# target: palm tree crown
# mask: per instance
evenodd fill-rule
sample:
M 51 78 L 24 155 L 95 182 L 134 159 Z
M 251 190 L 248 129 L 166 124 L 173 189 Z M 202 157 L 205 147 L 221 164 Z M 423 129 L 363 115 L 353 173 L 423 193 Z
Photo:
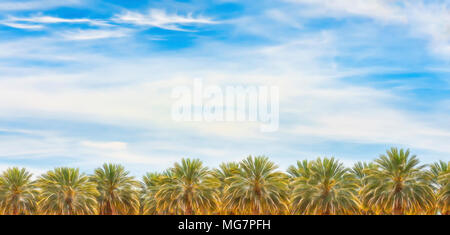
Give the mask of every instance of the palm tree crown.
M 443 161 L 439 161 L 439 162 L 432 164 L 429 171 L 430 175 L 431 175 L 433 184 L 435 187 L 437 198 L 436 206 L 440 213 L 446 215 L 450 215 L 450 167 L 449 169 L 450 162 L 447 163 Z
M 135 214 L 139 212 L 139 195 L 136 189 L 140 186 L 138 182 L 134 180 L 134 177 L 128 176 L 129 172 L 122 166 L 113 164 L 104 164 L 102 168 L 97 168 L 91 180 L 97 184 L 97 189 L 100 194 L 98 198 L 100 214 L 112 215 L 115 214 Z
M 79 173 L 79 169 L 69 168 L 62 167 L 64 168 L 56 168 L 52 171 L 49 171 L 41 176 L 38 181 L 38 184 L 41 190 L 41 199 L 39 203 L 43 213 L 50 214 L 72 215 L 85 214 L 94 214 L 98 211 L 96 209 L 97 203 L 96 198 L 99 194 L 96 188 L 96 184 L 90 181 L 88 176 Z
M 215 199 L 217 206 L 217 211 L 214 213 L 221 214 L 232 214 L 235 212 L 226 207 L 226 203 L 224 199 L 226 186 L 228 185 L 231 177 L 235 175 L 239 174 L 239 164 L 234 162 L 224 163 L 220 164 L 218 168 L 214 169 L 211 173 L 210 177 L 208 177 L 208 180 L 213 187 L 214 185 L 216 189 L 215 194 Z
M 170 174 L 162 180 L 165 182 L 163 184 L 155 195 L 159 202 L 157 207 L 164 210 L 170 209 L 172 213 L 176 213 L 176 212 L 189 215 L 196 213 L 204 213 L 205 208 L 215 208 L 215 203 L 213 199 L 213 194 L 214 190 L 213 187 L 209 186 L 207 180 L 206 180 L 210 173 L 207 167 L 204 167 L 201 161 L 197 159 L 192 160 L 190 159 L 182 159 L 181 163 L 175 163 L 174 167 L 170 169 Z
M 422 170 L 425 166 L 418 166 L 419 162 L 415 155 L 411 156 L 409 150 L 390 148 L 386 153 L 375 160 L 375 168 L 368 170 L 367 183 L 361 191 L 362 199 L 363 203 L 369 206 L 378 213 L 406 214 L 413 213 L 423 213 L 430 209 L 434 203 L 434 193 Z
M 364 203 L 364 202 L 360 193 L 367 183 L 367 179 L 368 173 L 370 170 L 375 168 L 375 166 L 373 163 L 359 162 L 358 162 L 354 164 L 354 165 L 350 171 L 351 171 L 358 181 L 358 201 L 360 204 L 360 214 L 371 214 L 375 213 L 371 210 L 371 207 Z
M 164 179 L 167 175 L 156 173 L 147 173 L 143 178 L 141 185 L 141 206 L 142 214 L 166 214 L 163 210 L 158 210 L 157 205 L 156 194 L 161 186 L 163 185 Z
M 36 211 L 37 206 L 36 199 L 38 193 L 33 181 L 31 180 L 32 174 L 27 171 L 23 168 L 21 169 L 14 167 L 6 170 L 0 177 L 0 209 L 3 214 L 10 214 L 14 215 L 21 214 L 31 214 Z
M 292 195 L 292 204 L 296 213 L 313 214 L 347 214 L 356 213 L 358 209 L 356 194 L 357 194 L 357 182 L 355 177 L 342 164 L 333 158 L 329 159 L 328 158 L 322 159 L 320 158 L 313 162 L 302 164 L 303 168 L 302 171 L 307 173 L 303 173 L 294 179 L 294 189 Z
M 249 156 L 249 157 L 241 162 L 239 173 L 234 175 L 229 178 L 230 183 L 225 192 L 225 199 L 227 202 L 227 207 L 240 213 L 265 214 L 269 214 L 287 210 L 287 192 L 288 180 L 287 176 L 283 173 L 276 171 L 277 167 L 274 163 L 269 161 L 267 157 L 262 156 L 256 157 Z

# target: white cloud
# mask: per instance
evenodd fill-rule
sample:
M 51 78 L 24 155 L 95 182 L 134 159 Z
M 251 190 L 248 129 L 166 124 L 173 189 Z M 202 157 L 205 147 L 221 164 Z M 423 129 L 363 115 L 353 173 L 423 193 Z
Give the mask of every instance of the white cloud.
M 45 24 L 66 23 L 73 23 L 71 24 L 80 23 L 86 23 L 91 25 L 102 26 L 107 26 L 109 25 L 106 21 L 102 20 L 96 20 L 83 18 L 79 18 L 69 19 L 57 17 L 49 16 L 37 15 L 39 16 L 34 16 L 26 18 L 24 17 L 21 18 L 17 17 L 12 17 L 8 18 L 8 21 L 19 22 L 41 23 Z
M 433 2 L 429 1 L 413 0 L 406 0 L 402 1 L 398 0 L 287 0 L 288 2 L 299 3 L 313 8 L 305 8 L 300 10 L 300 15 L 304 17 L 338 17 L 359 16 L 373 19 L 386 24 L 397 24 L 407 26 L 414 35 L 427 38 L 429 41 L 429 47 L 433 53 L 444 57 L 450 59 L 450 2 L 444 1 Z
M 2 159 L 7 158 L 5 159 L 15 160 L 26 159 L 30 157 L 34 159 L 45 158 L 51 156 L 59 156 L 66 153 L 66 148 L 70 145 L 71 141 L 69 139 L 63 138 L 54 134 L 40 132 L 42 133 L 38 133 L 17 135 L 8 135 L 0 136 L 0 158 Z
M 144 174 L 146 167 L 163 169 L 182 157 L 180 156 L 175 157 L 169 154 L 147 154 L 136 153 L 128 147 L 128 143 L 119 141 L 100 141 L 82 140 L 69 136 L 64 136 L 58 133 L 30 130 L 1 129 L 0 131 L 7 131 L 10 135 L 0 135 L 0 172 L 10 167 L 18 166 L 26 168 L 37 176 L 55 167 L 64 166 L 80 168 L 87 170 L 91 173 L 93 169 L 100 166 L 104 163 L 115 163 L 138 166 L 139 172 L 132 173 Z M 40 161 L 39 167 L 28 164 L 28 161 Z M 50 166 L 45 164 L 51 162 Z
M 117 151 L 122 150 L 126 150 L 127 148 L 127 143 L 123 142 L 116 141 L 110 142 L 101 142 L 87 141 L 83 141 L 82 140 L 81 145 L 88 147 L 104 150 L 113 150 Z
M 116 38 L 125 37 L 129 35 L 131 31 L 129 30 L 117 29 L 113 30 L 97 29 L 91 29 L 87 30 L 80 30 L 66 31 L 61 33 L 62 37 L 68 40 L 92 40 L 110 38 Z
M 303 39 L 268 47 L 249 47 L 244 49 L 215 44 L 196 48 L 192 51 L 179 52 L 175 56 L 161 54 L 139 59 L 128 60 L 114 59 L 100 64 L 95 58 L 95 54 L 80 59 L 98 65 L 95 70 L 83 71 L 70 71 L 62 74 L 35 72 L 33 76 L 4 78 L 0 83 L 0 108 L 3 116 L 12 117 L 19 115 L 38 117 L 49 117 L 75 121 L 96 122 L 126 127 L 135 127 L 145 130 L 160 128 L 168 131 L 194 133 L 209 139 L 213 136 L 232 139 L 237 136 L 255 141 L 270 141 L 284 135 L 297 136 L 313 136 L 327 140 L 373 143 L 405 144 L 431 150 L 450 153 L 450 149 L 445 145 L 449 140 L 450 127 L 436 123 L 429 124 L 426 120 L 434 120 L 440 116 L 434 112 L 415 114 L 402 110 L 391 103 L 407 99 L 394 91 L 377 89 L 362 85 L 349 84 L 340 79 L 349 76 L 362 76 L 375 72 L 366 68 L 361 70 L 355 69 L 336 68 L 332 61 L 322 60 L 325 56 L 333 56 L 334 40 L 332 33 L 320 33 Z M 173 101 L 170 97 L 171 88 L 182 85 L 191 85 L 193 78 L 204 77 L 206 84 L 223 85 L 231 83 L 238 84 L 258 84 L 279 86 L 281 94 L 280 101 L 281 120 L 287 117 L 294 119 L 280 125 L 280 132 L 273 135 L 259 133 L 258 124 L 246 123 L 176 123 L 171 120 L 170 111 Z M 120 156 L 128 156 L 136 162 L 145 161 L 138 153 L 123 152 L 111 152 L 107 157 L 114 159 Z M 205 52 L 220 54 L 223 58 L 205 58 L 196 56 Z M 373 68 L 377 73 L 383 72 L 382 68 Z M 229 61 L 224 58 L 240 58 Z M 98 89 L 90 89 L 91 85 Z M 101 84 L 109 85 L 103 88 Z
M 286 0 L 289 2 L 300 3 L 309 5 L 317 7 L 312 10 L 310 9 L 306 11 L 302 11 L 302 13 L 308 14 L 309 11 L 311 15 L 315 15 L 319 14 L 323 16 L 345 16 L 345 14 L 368 17 L 374 18 L 381 21 L 386 21 L 405 22 L 406 18 L 397 3 L 401 1 L 393 0 Z
M 113 20 L 118 23 L 124 23 L 131 24 L 139 26 L 151 27 L 155 27 L 169 30 L 184 31 L 189 31 L 180 27 L 181 26 L 193 25 L 202 24 L 211 24 L 218 23 L 208 18 L 198 17 L 194 17 L 190 14 L 183 16 L 175 14 L 167 14 L 164 10 L 154 9 L 150 9 L 148 14 L 143 14 L 135 12 L 130 11 L 126 11 L 125 13 L 117 15 Z
M 2 24 L 9 27 L 21 29 L 32 30 L 39 30 L 44 28 L 44 26 L 40 25 L 23 24 L 19 23 L 7 22 L 8 21 L 4 22 L 0 22 L 0 24 Z
M 416 4 L 418 5 L 411 4 L 407 5 L 407 12 L 411 29 L 413 33 L 419 36 L 424 36 L 429 38 L 430 42 L 429 46 L 432 52 L 445 58 L 450 59 L 450 2 L 445 3 L 435 4 Z
M 51 169 L 43 169 L 32 167 L 25 165 L 14 165 L 0 164 L 0 172 L 3 172 L 8 169 L 13 167 L 24 168 L 32 174 L 32 179 L 36 179 L 41 175 L 45 173 Z
M 33 30 L 40 29 L 44 29 L 44 25 L 49 24 L 56 24 L 60 23 L 71 24 L 88 24 L 94 26 L 102 27 L 111 26 L 109 23 L 103 20 L 85 19 L 86 18 L 74 19 L 67 19 L 58 17 L 38 15 L 37 16 L 27 17 L 17 17 L 11 16 L 1 21 L 0 20 L 0 24 L 2 24 L 11 27 L 23 29 L 28 29 Z
M 57 0 L 2 0 L 2 2 L 0 2 L 0 10 L 5 11 L 12 11 L 31 10 L 35 10 L 48 9 L 56 7 L 65 6 L 70 6 L 79 5 L 84 1 L 82 0 L 63 0 L 65 1 Z
M 93 166 L 98 166 L 106 162 L 109 162 L 125 164 L 139 164 L 154 165 L 167 164 L 167 161 L 174 160 L 172 157 L 159 154 L 159 156 L 155 156 L 147 153 L 146 155 L 137 153 L 128 147 L 128 143 L 117 141 L 108 142 L 94 141 L 85 141 L 80 141 L 81 148 L 79 152 L 84 155 L 93 156 L 96 157 L 85 159 L 80 164 L 87 164 Z
M 156 9 L 151 9 L 147 15 L 128 11 L 120 15 L 116 15 L 112 20 L 101 20 L 82 18 L 69 19 L 57 17 L 41 15 L 37 15 L 29 17 L 20 17 L 10 16 L 0 22 L 2 24 L 11 27 L 27 30 L 35 30 L 44 29 L 46 24 L 88 24 L 97 27 L 96 29 L 87 29 L 69 30 L 60 34 L 66 39 L 73 40 L 88 40 L 108 38 L 115 38 L 129 36 L 127 35 L 135 30 L 114 24 L 114 23 L 125 24 L 130 24 L 138 26 L 155 27 L 171 30 L 182 31 L 190 31 L 181 27 L 185 26 L 203 24 L 213 24 L 218 23 L 206 18 L 198 17 L 194 17 L 190 14 L 184 16 L 173 14 L 167 14 L 165 11 Z
M 36 67 L 30 66 L 11 66 L 7 63 L 9 59 L 28 60 L 35 60 L 60 63 L 83 63 L 89 61 L 95 62 L 97 65 L 106 62 L 107 58 L 99 53 L 90 53 L 89 48 L 78 47 L 75 51 L 72 42 L 63 37 L 62 32 L 55 32 L 52 36 L 32 37 L 26 37 L 22 39 L 12 40 L 8 40 L 0 42 L 0 63 L 5 63 L 2 67 L 1 72 L 10 74 L 13 76 L 24 76 L 26 77 L 39 75 L 43 75 L 43 79 L 48 71 L 45 68 L 36 72 Z M 58 79 L 54 77 L 50 76 L 47 78 L 51 77 L 56 80 Z M 77 74 L 74 76 L 78 76 L 81 74 Z M 51 70 L 55 71 L 56 68 Z M 73 74 L 68 76 L 71 77 Z

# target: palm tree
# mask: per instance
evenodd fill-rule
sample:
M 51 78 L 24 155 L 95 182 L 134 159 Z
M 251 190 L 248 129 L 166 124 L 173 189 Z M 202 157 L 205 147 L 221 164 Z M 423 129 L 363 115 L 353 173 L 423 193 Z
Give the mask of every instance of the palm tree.
M 239 174 L 234 175 L 229 178 L 230 183 L 225 190 L 225 200 L 228 208 L 239 212 L 245 214 L 249 213 L 254 214 L 266 214 L 277 213 L 281 211 L 287 211 L 287 204 L 286 204 L 288 184 L 288 177 L 283 173 L 276 171 L 277 167 L 274 163 L 269 161 L 267 157 L 262 156 L 254 157 L 250 156 L 240 163 L 240 167 Z
M 320 158 L 304 166 L 306 167 L 308 174 L 302 174 L 294 180 L 294 188 L 292 198 L 292 205 L 296 213 L 325 215 L 334 214 L 352 214 L 358 212 L 357 193 L 358 184 L 354 175 L 338 161 L 333 158 L 330 159 L 326 158 L 322 159 Z
M 358 181 L 358 191 L 359 193 L 363 189 L 367 182 L 367 174 L 370 169 L 374 169 L 375 165 L 373 163 L 359 162 L 358 162 L 354 164 L 354 165 L 350 171 L 351 171 Z M 361 196 L 358 192 L 358 200 L 361 204 L 360 203 L 360 208 L 361 214 L 373 214 L 374 212 L 370 207 L 370 206 L 364 204 L 362 200 Z
M 361 185 L 365 185 L 364 180 L 367 175 L 369 169 L 372 169 L 376 166 L 372 163 L 360 162 L 358 162 L 354 164 L 354 166 L 350 170 L 360 182 Z
M 143 178 L 141 185 L 141 210 L 142 214 L 148 214 L 152 215 L 159 214 L 166 214 L 166 211 L 158 210 L 157 205 L 156 195 L 159 189 L 164 183 L 165 178 L 169 176 L 165 173 L 159 174 L 161 173 L 147 173 Z
M 206 180 L 210 173 L 207 167 L 203 167 L 202 162 L 198 159 L 182 159 L 181 163 L 175 163 L 174 167 L 170 169 L 170 176 L 163 179 L 164 181 L 162 185 L 156 194 L 157 206 L 159 209 L 189 215 L 196 213 L 207 213 L 208 209 L 212 210 L 215 206 L 214 198 L 213 197 L 214 189 Z
M 293 193 L 295 188 L 295 183 L 296 179 L 303 177 L 305 179 L 309 179 L 310 177 L 310 170 L 312 161 L 304 160 L 302 161 L 297 161 L 297 165 L 292 165 L 288 167 L 287 171 L 289 178 L 289 184 L 288 197 L 290 201 L 293 197 Z M 295 208 L 291 206 L 289 206 L 289 214 L 295 214 L 296 212 Z M 291 202 L 289 202 L 289 205 L 291 205 Z
M 110 164 L 105 163 L 102 168 L 97 168 L 91 180 L 97 184 L 97 189 L 100 194 L 97 199 L 99 206 L 99 210 L 100 214 L 110 215 L 121 214 L 135 214 L 139 212 L 139 195 L 137 188 L 140 186 L 138 182 L 134 180 L 134 177 L 128 175 L 129 173 L 122 165 Z
M 431 175 L 431 180 L 435 189 L 437 197 L 436 206 L 440 213 L 446 215 L 450 215 L 450 167 L 449 169 L 450 162 L 447 163 L 443 161 L 438 161 L 440 162 L 435 163 L 430 166 L 429 174 Z
M 234 211 L 227 209 L 224 201 L 225 189 L 229 182 L 230 177 L 239 174 L 239 163 L 232 162 L 228 163 L 223 163 L 218 166 L 220 167 L 215 169 L 211 172 L 211 176 L 207 178 L 211 185 L 215 185 L 216 190 L 215 193 L 215 199 L 217 206 L 217 211 L 214 213 L 221 214 L 233 214 Z
M 426 176 L 422 170 L 425 166 L 418 166 L 419 162 L 415 155 L 410 156 L 410 151 L 396 148 L 390 148 L 386 153 L 375 160 L 375 168 L 368 170 L 367 183 L 361 191 L 362 199 L 363 203 L 378 211 L 376 213 L 390 213 L 395 215 L 421 213 L 424 213 L 433 207 L 435 199 L 433 194 L 433 190 Z
M 62 167 L 64 168 L 56 168 L 52 171 L 49 171 L 38 179 L 38 185 L 41 190 L 41 197 L 39 204 L 43 213 L 48 214 L 72 215 L 85 214 L 95 214 L 97 205 L 96 198 L 99 194 L 96 188 L 96 184 L 90 181 L 88 176 L 79 173 L 79 169 L 69 168 Z
M 308 160 L 304 160 L 302 161 L 297 161 L 297 166 L 294 166 L 292 165 L 288 167 L 287 172 L 292 179 L 298 178 L 300 177 L 309 178 L 311 173 L 310 174 L 311 163 L 313 162 L 308 162 Z
M 25 168 L 20 169 L 16 167 L 5 170 L 0 177 L 0 211 L 4 214 L 18 215 L 19 214 L 31 214 L 35 212 L 37 208 L 36 198 L 38 193 L 34 183 L 31 178 L 32 174 L 28 172 Z

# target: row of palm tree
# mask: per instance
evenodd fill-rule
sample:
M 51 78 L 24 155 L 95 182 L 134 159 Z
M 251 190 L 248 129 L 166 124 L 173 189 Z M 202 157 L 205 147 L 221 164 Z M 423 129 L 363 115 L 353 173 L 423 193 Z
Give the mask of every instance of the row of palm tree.
M 110 215 L 121 214 L 257 214 L 317 214 L 322 215 L 377 214 L 450 214 L 450 176 L 449 163 L 441 161 L 430 165 L 420 165 L 416 156 L 410 154 L 409 150 L 392 148 L 371 163 L 358 162 L 352 168 L 348 168 L 334 158 L 320 158 L 311 161 L 305 160 L 289 167 L 286 172 L 279 171 L 277 166 L 266 157 L 262 156 L 246 158 L 240 162 L 223 163 L 218 168 L 210 170 L 198 159 L 184 159 L 162 173 L 147 173 L 140 182 L 133 177 L 121 165 L 105 164 L 91 175 L 86 175 L 73 168 L 56 168 L 34 179 L 26 169 L 8 168 L 0 177 L 0 214 L 44 214 L 67 215 L 92 214 Z

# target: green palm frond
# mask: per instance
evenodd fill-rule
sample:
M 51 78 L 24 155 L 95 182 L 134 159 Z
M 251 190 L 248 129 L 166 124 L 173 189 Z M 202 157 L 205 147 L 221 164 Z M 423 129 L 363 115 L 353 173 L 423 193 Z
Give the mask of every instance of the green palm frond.
M 214 169 L 211 173 L 207 180 L 210 185 L 215 188 L 214 197 L 215 202 L 216 200 L 216 210 L 213 212 L 216 214 L 232 214 L 235 212 L 226 207 L 226 202 L 224 199 L 226 186 L 230 183 L 230 178 L 235 175 L 239 174 L 240 170 L 239 163 L 233 162 L 228 163 L 223 163 L 219 165 L 219 168 Z
M 431 209 L 435 202 L 434 192 L 428 177 L 422 170 L 426 166 L 420 165 L 415 155 L 410 156 L 410 151 L 396 148 L 392 148 L 382 155 L 375 161 L 376 168 L 370 169 L 366 178 L 367 183 L 361 191 L 361 199 L 365 205 L 367 205 L 374 209 L 378 213 L 401 214 L 410 214 L 425 213 Z
M 430 168 L 428 172 L 429 175 L 436 194 L 436 209 L 438 209 L 440 213 L 446 215 L 450 214 L 450 167 L 449 169 L 450 162 L 440 161 L 430 165 Z
M 358 203 L 357 194 L 358 182 L 355 176 L 339 162 L 332 158 L 331 159 L 325 158 L 323 160 L 320 158 L 307 165 L 308 170 L 308 174 L 303 174 L 294 179 L 294 187 L 292 195 L 292 204 L 295 213 L 306 214 L 354 214 L 358 212 Z
M 182 159 L 180 163 L 175 163 L 174 167 L 170 169 L 170 172 L 167 176 L 162 178 L 163 182 L 155 196 L 157 199 L 157 210 L 160 210 L 170 214 L 178 214 L 180 213 L 189 215 L 192 214 L 205 214 L 209 211 L 205 208 L 214 209 L 216 205 L 214 199 L 215 188 L 208 184 L 207 178 L 211 173 L 206 166 L 205 168 L 199 159 Z
M 287 205 L 288 201 L 287 195 L 288 185 L 288 178 L 286 174 L 276 171 L 277 167 L 274 163 L 269 161 L 267 157 L 262 156 L 256 157 L 249 156 L 249 157 L 241 162 L 239 173 L 229 177 L 229 185 L 226 187 L 224 200 L 228 209 L 240 214 L 270 214 L 283 213 L 288 211 Z
M 38 193 L 37 188 L 31 178 L 32 174 L 27 171 L 23 168 L 21 169 L 14 167 L 6 170 L 0 177 L 0 208 L 1 214 L 9 214 L 13 215 L 24 214 L 32 214 L 36 212 L 37 208 L 37 197 Z
M 38 179 L 37 183 L 40 189 L 40 199 L 39 204 L 41 212 L 45 214 L 68 215 L 95 214 L 97 213 L 97 196 L 99 196 L 95 183 L 90 181 L 88 176 L 84 174 L 80 174 L 78 169 L 62 167 L 63 168 L 55 168 L 53 171 L 49 171 Z
M 100 214 L 114 215 L 115 214 L 135 214 L 139 213 L 139 194 L 137 190 L 140 186 L 139 182 L 133 179 L 135 177 L 130 176 L 128 171 L 121 165 L 111 164 L 104 164 L 102 168 L 97 168 L 93 176 L 91 177 L 91 181 L 96 183 L 98 192 L 100 193 L 97 199 L 99 206 L 99 210 Z

